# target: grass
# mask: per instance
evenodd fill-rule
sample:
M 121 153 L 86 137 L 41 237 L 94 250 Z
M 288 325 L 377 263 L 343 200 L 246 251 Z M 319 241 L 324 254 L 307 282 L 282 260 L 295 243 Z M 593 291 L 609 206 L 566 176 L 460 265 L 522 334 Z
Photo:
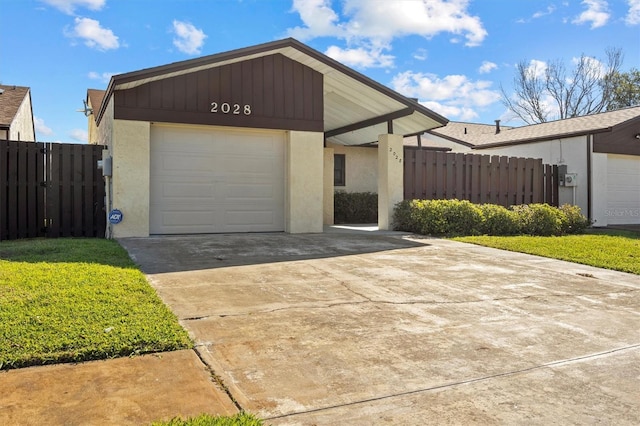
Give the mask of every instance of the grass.
M 0 369 L 5 369 L 64 362 L 74 362 L 188 348 L 192 345 L 187 333 L 179 324 L 175 316 L 162 302 L 124 250 L 117 242 L 100 239 L 39 239 L 0 242 L 0 343 Z
M 523 236 L 495 237 L 491 236 L 456 237 L 453 240 L 501 249 L 531 254 L 603 268 L 636 274 L 640 275 L 640 234 L 632 232 L 618 231 L 592 231 L 586 234 L 555 237 Z
M 262 426 L 263 422 L 252 415 L 244 412 L 230 417 L 216 416 L 212 416 L 205 414 L 183 420 L 179 418 L 175 418 L 167 422 L 154 422 L 151 426 Z

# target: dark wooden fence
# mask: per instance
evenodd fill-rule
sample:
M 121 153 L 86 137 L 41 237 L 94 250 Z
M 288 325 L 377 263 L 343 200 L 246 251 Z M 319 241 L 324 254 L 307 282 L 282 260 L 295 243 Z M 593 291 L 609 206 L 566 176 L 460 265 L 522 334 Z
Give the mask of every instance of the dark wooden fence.
M 404 199 L 451 199 L 468 200 L 474 203 L 491 203 L 506 206 L 534 203 L 546 203 L 557 206 L 558 200 L 557 166 L 546 165 L 539 159 L 442 152 L 410 147 L 404 147 Z
M 40 237 L 103 237 L 106 223 L 104 207 L 104 182 L 100 171 L 97 167 L 97 162 L 102 156 L 102 146 L 73 144 L 8 141 L 2 140 L 0 144 L 0 240 Z

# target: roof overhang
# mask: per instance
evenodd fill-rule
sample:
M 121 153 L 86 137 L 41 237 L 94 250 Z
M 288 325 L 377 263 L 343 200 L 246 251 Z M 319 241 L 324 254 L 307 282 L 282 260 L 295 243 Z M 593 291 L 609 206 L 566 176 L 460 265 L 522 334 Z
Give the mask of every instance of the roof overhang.
M 114 91 L 129 89 L 154 81 L 278 53 L 313 69 L 323 75 L 324 115 L 325 139 L 331 142 L 346 145 L 355 145 L 378 140 L 378 135 L 389 133 L 404 135 L 415 134 L 446 125 L 447 119 L 416 102 L 307 46 L 292 38 L 273 42 L 133 72 L 112 76 L 97 118 L 99 122 Z

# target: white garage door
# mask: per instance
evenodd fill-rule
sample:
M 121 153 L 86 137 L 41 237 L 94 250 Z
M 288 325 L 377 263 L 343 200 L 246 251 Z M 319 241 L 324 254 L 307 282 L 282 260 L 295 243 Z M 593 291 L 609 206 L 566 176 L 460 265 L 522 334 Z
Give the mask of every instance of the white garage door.
M 608 204 L 606 213 L 608 224 L 640 224 L 640 157 L 636 156 L 615 155 L 609 154 L 607 166 L 607 194 Z
M 150 214 L 150 234 L 171 234 L 284 231 L 284 136 L 282 132 L 214 130 L 201 128 L 156 126 L 151 127 Z

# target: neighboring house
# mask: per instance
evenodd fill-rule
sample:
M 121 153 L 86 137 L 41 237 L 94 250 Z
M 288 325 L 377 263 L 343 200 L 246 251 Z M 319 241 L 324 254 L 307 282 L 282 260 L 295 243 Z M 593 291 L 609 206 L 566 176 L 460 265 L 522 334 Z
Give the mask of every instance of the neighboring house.
M 98 130 L 94 111 L 99 109 L 105 94 L 105 90 L 88 89 L 85 101 L 85 108 L 84 112 L 88 119 L 88 144 L 98 144 Z
M 631 107 L 614 111 L 533 125 L 509 128 L 491 125 L 450 122 L 447 126 L 429 131 L 422 136 L 422 145 L 446 147 L 456 152 L 470 152 L 481 154 L 541 158 L 544 163 L 566 166 L 566 173 L 571 175 L 571 182 L 567 181 L 560 188 L 558 202 L 578 205 L 585 214 L 594 221 L 594 227 L 621 224 L 640 224 L 640 107 Z M 561 181 L 566 176 L 560 176 Z
M 282 231 L 289 232 L 322 232 L 323 224 L 333 224 L 333 201 L 335 188 L 376 191 L 379 196 L 379 227 L 389 229 L 394 204 L 403 199 L 403 136 L 419 134 L 448 123 L 444 117 L 293 39 L 286 39 L 251 47 L 113 76 L 99 106 L 89 91 L 87 97 L 98 129 L 89 130 L 91 142 L 106 145 L 112 162 L 112 174 L 107 192 L 110 209 L 120 209 L 124 220 L 111 228 L 113 237 L 144 236 L 151 234 Z M 377 148 L 358 147 L 364 143 L 377 143 Z
M 30 88 L 26 87 L 6 85 L 0 85 L 0 139 L 6 140 L 25 141 L 35 141 L 35 129 L 33 117 Z

